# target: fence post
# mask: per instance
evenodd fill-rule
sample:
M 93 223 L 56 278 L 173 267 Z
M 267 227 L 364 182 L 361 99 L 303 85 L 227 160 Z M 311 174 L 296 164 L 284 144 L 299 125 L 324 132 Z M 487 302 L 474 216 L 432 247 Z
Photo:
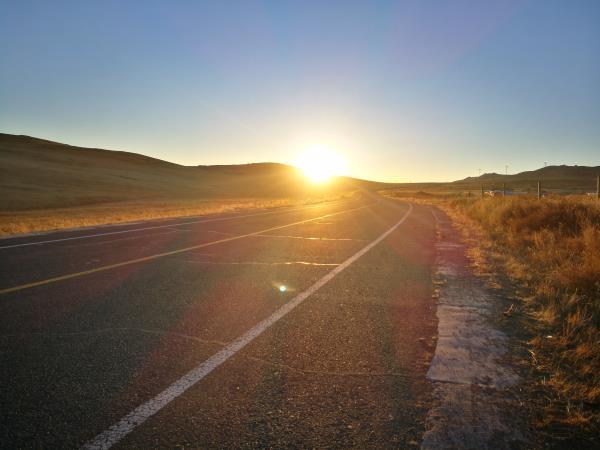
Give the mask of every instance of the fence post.
M 482 185 L 481 187 L 481 199 L 485 198 L 484 197 L 484 189 Z
M 541 182 L 539 181 L 537 181 L 537 199 L 539 200 L 541 197 Z
M 503 183 L 503 197 L 507 196 L 506 195 L 506 183 Z

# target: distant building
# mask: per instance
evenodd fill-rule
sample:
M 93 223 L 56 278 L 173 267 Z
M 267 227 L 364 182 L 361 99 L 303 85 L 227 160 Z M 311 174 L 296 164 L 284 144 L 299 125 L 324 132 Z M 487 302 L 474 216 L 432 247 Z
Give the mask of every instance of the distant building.
M 506 191 L 500 190 L 491 190 L 485 191 L 485 195 L 492 197 L 503 196 L 512 196 L 523 195 L 527 195 L 527 192 L 507 190 Z

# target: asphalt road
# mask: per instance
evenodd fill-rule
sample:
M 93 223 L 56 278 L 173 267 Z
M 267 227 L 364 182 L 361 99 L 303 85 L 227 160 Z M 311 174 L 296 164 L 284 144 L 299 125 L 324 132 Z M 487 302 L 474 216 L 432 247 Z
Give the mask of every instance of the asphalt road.
M 432 295 L 432 272 L 435 225 L 429 207 L 368 198 L 306 207 L 123 225 L 0 240 L 0 448 L 74 448 L 108 441 L 115 448 L 182 447 L 418 447 L 432 391 L 425 377 L 435 345 L 437 323 Z M 155 408 L 141 420 L 123 423 L 122 419 L 144 403 Z M 242 348 L 236 339 L 246 336 Z M 168 400 L 158 394 L 168 390 Z

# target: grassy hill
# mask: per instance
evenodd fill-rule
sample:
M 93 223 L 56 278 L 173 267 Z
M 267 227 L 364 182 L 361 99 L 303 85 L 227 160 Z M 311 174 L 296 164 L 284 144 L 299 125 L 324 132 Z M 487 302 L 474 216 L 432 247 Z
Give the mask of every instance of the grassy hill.
M 13 211 L 69 207 L 107 203 L 137 201 L 249 198 L 274 198 L 301 197 L 332 194 L 353 188 L 351 180 L 342 178 L 326 186 L 311 186 L 296 168 L 282 164 L 264 163 L 223 166 L 183 166 L 134 153 L 77 147 L 26 136 L 0 134 L 0 211 Z
M 390 185 L 383 187 L 390 195 L 399 196 L 425 196 L 429 194 L 458 195 L 466 192 L 477 193 L 482 187 L 486 190 L 500 190 L 505 183 L 507 190 L 535 193 L 537 189 L 537 182 L 540 181 L 544 192 L 560 194 L 579 194 L 596 191 L 596 177 L 600 175 L 600 166 L 571 166 L 562 165 L 558 166 L 550 166 L 531 171 L 527 171 L 511 175 L 503 175 L 495 173 L 489 173 L 476 177 L 470 177 L 452 182 L 406 183 Z

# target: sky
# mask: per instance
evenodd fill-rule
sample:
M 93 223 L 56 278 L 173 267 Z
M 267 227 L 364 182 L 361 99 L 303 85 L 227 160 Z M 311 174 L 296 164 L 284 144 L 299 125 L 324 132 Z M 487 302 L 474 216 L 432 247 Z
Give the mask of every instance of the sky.
M 514 173 L 555 164 L 600 165 L 600 0 L 532 0 L 288 1 L 221 0 L 209 1 L 59 1 L 0 0 L 0 132 L 29 135 L 75 145 L 131 151 L 185 165 L 242 163 L 270 161 L 292 163 L 305 149 L 320 145 L 345 158 L 347 175 L 383 181 L 448 181 L 489 172 Z

